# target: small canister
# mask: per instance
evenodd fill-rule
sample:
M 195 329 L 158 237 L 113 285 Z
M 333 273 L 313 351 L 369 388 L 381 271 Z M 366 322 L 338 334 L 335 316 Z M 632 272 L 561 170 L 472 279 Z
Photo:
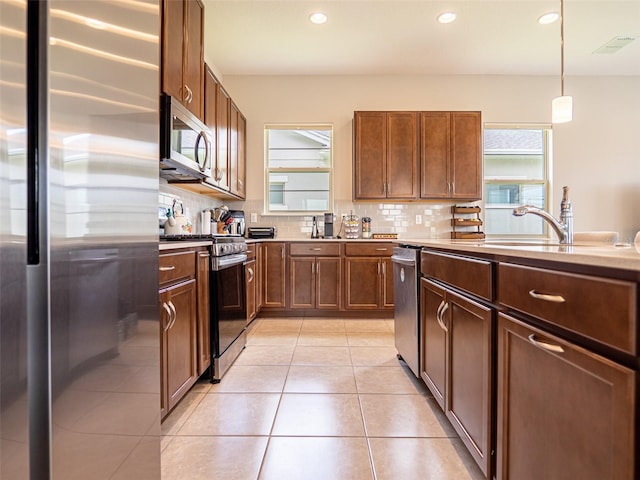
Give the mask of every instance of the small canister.
M 367 239 L 372 237 L 371 224 L 371 218 L 369 217 L 363 217 L 362 220 L 362 238 L 366 238 Z

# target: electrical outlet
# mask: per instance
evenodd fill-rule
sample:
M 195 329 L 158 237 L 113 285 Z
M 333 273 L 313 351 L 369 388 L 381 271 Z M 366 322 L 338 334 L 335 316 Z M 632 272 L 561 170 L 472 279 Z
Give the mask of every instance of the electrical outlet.
M 251 223 L 256 223 L 257 221 L 257 213 L 255 212 L 251 212 L 250 215 L 250 219 Z
M 415 219 L 415 223 L 418 225 L 422 224 L 423 221 L 422 216 L 421 214 L 416 214 Z

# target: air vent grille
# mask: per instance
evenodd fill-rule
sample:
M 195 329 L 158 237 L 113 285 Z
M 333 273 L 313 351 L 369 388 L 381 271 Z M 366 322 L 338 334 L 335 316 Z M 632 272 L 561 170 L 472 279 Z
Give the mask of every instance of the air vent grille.
M 633 42 L 636 38 L 636 36 L 616 36 L 593 52 L 595 54 L 612 54 L 616 53 L 626 46 Z

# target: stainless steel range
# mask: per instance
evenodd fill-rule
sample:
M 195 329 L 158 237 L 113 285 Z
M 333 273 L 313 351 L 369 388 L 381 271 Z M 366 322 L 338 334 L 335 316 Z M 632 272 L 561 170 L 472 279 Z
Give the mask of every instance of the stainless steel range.
M 226 235 L 209 234 L 181 235 L 162 235 L 159 239 L 170 241 L 187 241 L 208 240 L 212 242 L 210 248 L 210 323 L 212 360 L 209 375 L 213 383 L 218 383 L 246 345 L 246 310 L 245 277 L 244 266 L 247 259 L 246 251 L 247 247 L 245 238 L 239 235 Z

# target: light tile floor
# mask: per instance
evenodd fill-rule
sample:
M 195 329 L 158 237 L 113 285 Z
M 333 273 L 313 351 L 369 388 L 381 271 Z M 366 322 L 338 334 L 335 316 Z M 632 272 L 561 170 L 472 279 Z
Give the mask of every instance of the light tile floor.
M 427 389 L 396 356 L 392 320 L 373 320 L 289 318 L 285 319 L 258 319 L 251 324 L 246 348 L 218 385 L 199 381 L 162 424 L 162 479 L 167 480 L 223 479 L 228 480 L 427 480 L 456 480 L 484 478 Z

